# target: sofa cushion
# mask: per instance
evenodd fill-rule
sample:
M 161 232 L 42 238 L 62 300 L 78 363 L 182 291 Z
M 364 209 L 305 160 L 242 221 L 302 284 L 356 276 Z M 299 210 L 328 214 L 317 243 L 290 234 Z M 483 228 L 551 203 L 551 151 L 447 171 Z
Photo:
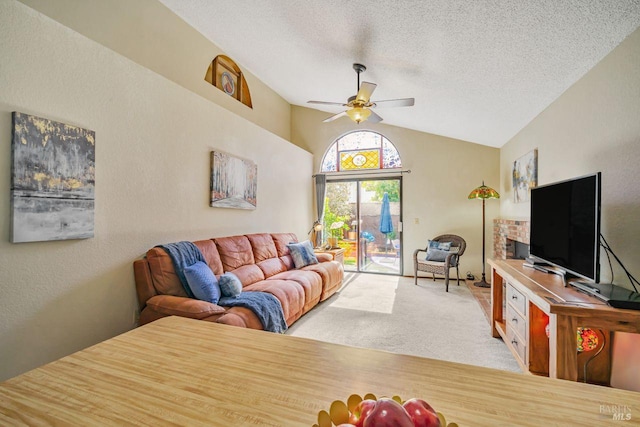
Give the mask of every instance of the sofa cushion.
M 215 275 L 220 275 L 224 273 L 223 267 L 218 250 L 213 240 L 209 239 L 207 240 L 195 241 L 193 242 L 198 248 L 201 252 L 207 264 L 211 269 Z
M 225 272 L 231 271 L 248 264 L 254 264 L 254 260 L 252 248 L 248 238 L 245 236 L 233 236 L 229 237 L 217 238 L 213 241 L 215 241 L 222 264 Z
M 305 297 L 305 293 L 303 287 L 295 281 L 289 280 L 263 280 L 247 287 L 243 290 L 252 291 L 268 292 L 277 298 L 281 303 L 285 320 L 289 326 L 302 315 L 304 311 Z
M 221 291 L 216 278 L 209 266 L 205 262 L 199 261 L 194 264 L 185 268 L 184 273 L 189 287 L 194 295 L 197 299 L 217 304 L 220 298 Z
M 323 289 L 321 276 L 317 273 L 312 271 L 296 270 L 289 270 L 277 274 L 267 279 L 267 281 L 272 280 L 287 280 L 296 282 L 303 288 L 305 295 L 304 313 L 308 311 L 312 308 L 319 302 Z
M 318 260 L 313 252 L 313 248 L 309 240 L 299 243 L 292 243 L 287 245 L 289 249 L 294 262 L 295 268 L 301 268 L 313 264 L 317 264 Z
M 289 247 L 288 249 L 287 245 L 293 242 L 298 242 L 297 236 L 293 233 L 272 233 L 271 235 L 277 250 L 278 257 L 282 257 L 290 254 Z
M 182 285 L 178 276 L 175 271 L 173 263 L 170 257 L 164 249 L 157 247 L 148 250 L 146 256 L 154 287 L 159 295 L 170 295 L 184 297 L 188 296 Z
M 232 271 L 232 273 L 238 277 L 243 287 L 259 281 L 265 279 L 265 276 L 262 270 L 255 264 L 248 264 L 250 265 L 245 265 Z
M 288 270 L 287 266 L 283 262 L 281 258 L 276 257 L 262 261 L 256 264 L 260 268 L 264 274 L 264 277 L 267 278 L 284 271 Z
M 277 250 L 274 241 L 270 234 L 266 233 L 262 233 L 258 234 L 252 234 L 246 235 L 251 245 L 253 252 L 254 260 L 255 264 L 268 259 L 277 258 Z
M 234 273 L 228 272 L 220 276 L 219 282 L 221 293 L 223 297 L 235 297 L 239 295 L 242 291 L 242 284 L 238 277 Z
M 186 297 L 180 297 L 165 295 L 156 295 L 146 302 L 147 307 L 163 315 L 175 315 L 197 319 L 203 319 L 215 314 L 220 314 L 225 312 L 224 308 L 209 302 L 194 299 Z
M 338 288 L 341 285 L 344 274 L 344 269 L 342 263 L 335 261 L 331 261 L 310 265 L 302 268 L 303 271 L 312 271 L 320 275 L 322 279 L 322 292 L 320 300 L 323 301 L 333 294 Z
M 281 256 L 280 259 L 285 266 L 287 270 L 291 270 L 295 268 L 295 266 L 292 258 L 291 255 L 284 255 L 286 256 Z

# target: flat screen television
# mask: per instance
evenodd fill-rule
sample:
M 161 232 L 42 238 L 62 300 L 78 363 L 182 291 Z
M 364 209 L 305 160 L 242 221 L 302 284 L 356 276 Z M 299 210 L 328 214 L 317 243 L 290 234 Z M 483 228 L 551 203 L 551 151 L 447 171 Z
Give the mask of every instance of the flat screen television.
M 530 255 L 536 259 L 544 261 L 565 271 L 569 274 L 587 279 L 598 283 L 600 279 L 600 263 L 599 256 L 601 196 L 601 172 L 537 187 L 531 189 L 530 248 Z

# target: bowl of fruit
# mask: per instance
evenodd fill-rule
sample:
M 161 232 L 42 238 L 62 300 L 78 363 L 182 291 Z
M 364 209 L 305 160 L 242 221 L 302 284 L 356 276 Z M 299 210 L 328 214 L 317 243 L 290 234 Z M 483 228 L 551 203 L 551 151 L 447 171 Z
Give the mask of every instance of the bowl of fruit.
M 398 396 L 377 398 L 372 394 L 367 394 L 362 397 L 354 393 L 345 402 L 337 400 L 330 405 L 329 411 L 322 410 L 318 414 L 318 422 L 312 427 L 452 427 L 459 427 L 456 423 L 447 423 L 443 414 L 435 410 L 424 400 L 417 398 L 412 398 L 405 401 Z

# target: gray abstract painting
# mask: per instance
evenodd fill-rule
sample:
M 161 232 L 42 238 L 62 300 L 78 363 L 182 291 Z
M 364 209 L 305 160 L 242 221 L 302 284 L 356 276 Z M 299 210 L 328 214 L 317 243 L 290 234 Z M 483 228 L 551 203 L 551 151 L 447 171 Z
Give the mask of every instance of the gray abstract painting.
M 257 193 L 257 168 L 256 164 L 248 160 L 243 159 L 218 151 L 213 151 L 211 154 L 211 175 L 210 186 L 211 193 L 210 206 L 215 207 L 244 209 L 256 209 Z
M 11 188 L 12 230 L 11 239 L 13 243 L 26 242 L 92 238 L 94 233 L 95 169 L 95 133 L 90 130 L 18 112 L 13 112 L 12 163 Z

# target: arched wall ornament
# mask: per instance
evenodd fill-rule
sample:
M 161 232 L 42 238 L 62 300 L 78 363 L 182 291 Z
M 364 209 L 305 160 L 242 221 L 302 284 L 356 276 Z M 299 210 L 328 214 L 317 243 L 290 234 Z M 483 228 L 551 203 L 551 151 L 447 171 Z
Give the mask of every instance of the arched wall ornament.
M 213 60 L 209 66 L 205 76 L 205 80 L 228 95 L 236 99 L 248 107 L 252 108 L 252 104 L 250 92 L 243 73 L 233 60 L 224 55 L 218 55 Z

